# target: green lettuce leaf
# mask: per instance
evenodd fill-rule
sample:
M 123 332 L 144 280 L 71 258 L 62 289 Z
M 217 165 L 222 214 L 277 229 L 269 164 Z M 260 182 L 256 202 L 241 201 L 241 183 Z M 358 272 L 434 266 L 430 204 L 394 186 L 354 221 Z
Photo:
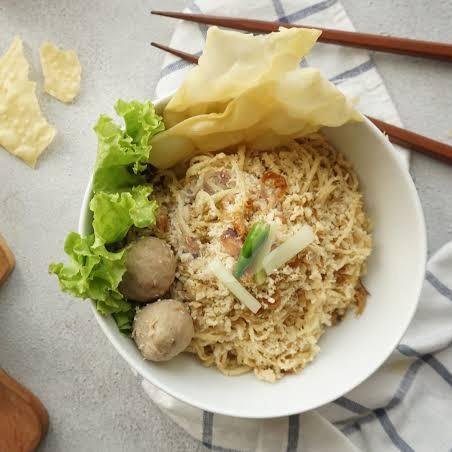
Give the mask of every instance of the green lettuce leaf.
M 99 192 L 95 194 L 90 203 L 90 207 L 94 215 L 93 226 L 96 239 L 96 244 L 108 244 L 116 242 L 124 238 L 131 226 L 134 225 L 139 228 L 147 227 L 155 223 L 155 213 L 158 206 L 156 201 L 148 199 L 153 189 L 148 185 L 134 186 L 130 192 L 115 193 Z
M 49 265 L 49 272 L 58 276 L 62 290 L 80 298 L 91 298 L 96 304 L 97 309 L 102 315 L 112 314 L 120 330 L 126 334 L 130 334 L 135 310 L 132 304 L 124 298 L 117 288 L 126 270 L 125 261 L 125 248 L 118 252 L 109 252 L 104 245 L 117 242 L 124 238 L 132 224 L 142 229 L 155 223 L 156 202 L 148 199 L 153 187 L 145 184 L 146 180 L 142 174 L 146 167 L 151 149 L 149 142 L 152 136 L 165 129 L 161 116 L 157 115 L 151 102 L 141 103 L 137 101 L 126 102 L 120 99 L 115 106 L 116 113 L 125 121 L 123 129 L 112 121 L 107 115 L 101 115 L 94 129 L 98 138 L 98 149 L 93 178 L 93 187 L 94 195 L 89 207 L 93 212 L 93 225 L 94 233 L 84 238 L 74 232 L 68 235 L 65 244 L 65 252 L 70 258 L 70 264 L 57 263 Z
M 101 314 L 122 313 L 132 310 L 131 305 L 118 290 L 118 286 L 126 270 L 125 261 L 125 249 L 118 252 L 110 252 L 103 246 L 94 246 L 95 238 L 94 233 L 84 238 L 73 231 L 67 235 L 64 247 L 65 252 L 70 258 L 70 263 L 66 265 L 59 263 L 49 265 L 49 272 L 58 276 L 61 289 L 66 292 L 80 298 L 89 298 L 95 301 L 97 309 Z
M 119 99 L 114 107 L 118 115 L 123 118 L 125 125 L 125 130 L 115 124 L 111 118 L 105 115 L 101 115 L 94 129 L 98 138 L 98 148 L 93 180 L 93 192 L 104 191 L 114 192 L 126 189 L 144 182 L 144 178 L 140 173 L 146 168 L 151 147 L 149 143 L 151 138 L 156 134 L 164 130 L 164 124 L 161 117 L 157 115 L 151 102 L 142 103 L 137 101 L 126 102 Z
M 119 330 L 124 334 L 130 336 L 132 332 L 133 326 L 133 322 L 136 312 L 133 306 L 129 311 L 117 313 L 112 314 L 115 321 L 117 325 Z

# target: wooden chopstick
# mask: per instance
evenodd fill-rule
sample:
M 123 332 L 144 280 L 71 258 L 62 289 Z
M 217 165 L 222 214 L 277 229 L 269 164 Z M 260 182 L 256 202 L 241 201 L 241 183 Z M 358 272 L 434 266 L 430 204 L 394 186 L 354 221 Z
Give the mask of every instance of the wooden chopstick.
M 155 47 L 159 49 L 172 54 L 179 57 L 184 60 L 194 64 L 198 64 L 198 60 L 199 58 L 195 55 L 184 52 L 155 42 L 151 42 L 151 46 Z
M 366 33 L 337 30 L 332 29 L 307 26 L 309 28 L 315 28 L 323 31 L 318 41 L 334 44 L 384 52 L 414 56 L 446 61 L 452 62 L 452 44 L 378 35 Z M 282 22 L 274 22 L 242 18 L 237 18 L 222 16 L 184 13 L 165 11 L 151 11 L 151 14 L 180 19 L 210 25 L 216 25 L 245 31 L 261 33 L 267 33 L 276 31 L 281 27 L 291 28 L 295 27 L 302 28 L 302 25 L 293 24 Z
M 368 116 L 366 117 L 379 129 L 386 134 L 391 142 L 425 154 L 429 156 L 443 161 L 448 163 L 452 163 L 452 146 L 432 139 L 416 133 L 390 124 L 375 118 Z
M 431 157 L 444 161 L 448 163 L 452 163 L 452 146 L 432 139 L 416 133 L 390 124 L 375 118 L 368 116 L 366 117 L 379 129 L 388 136 L 389 140 L 394 143 L 425 154 Z M 151 41 L 152 46 L 177 56 L 193 64 L 197 64 L 199 58 L 195 55 L 188 53 L 163 45 Z

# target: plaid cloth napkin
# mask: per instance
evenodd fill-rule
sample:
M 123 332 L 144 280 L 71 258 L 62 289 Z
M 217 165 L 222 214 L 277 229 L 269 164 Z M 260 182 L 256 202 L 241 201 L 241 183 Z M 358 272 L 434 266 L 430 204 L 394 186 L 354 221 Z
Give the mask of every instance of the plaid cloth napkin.
M 262 420 L 240 419 L 209 413 L 187 405 L 162 392 L 146 381 L 141 382 L 148 396 L 172 419 L 209 449 L 221 451 L 301 451 L 305 452 L 398 451 L 452 451 L 451 415 L 452 411 L 452 347 L 452 243 L 445 246 L 430 260 L 419 307 L 415 317 L 403 340 L 385 364 L 370 378 L 350 393 L 315 411 L 283 418 Z M 318 43 L 304 63 L 318 68 L 347 95 L 359 98 L 358 108 L 363 112 L 399 126 L 401 120 L 367 51 Z M 350 30 L 354 28 L 338 0 L 313 1 L 309 0 L 188 0 L 186 11 L 255 18 Z M 177 25 L 170 46 L 200 55 L 206 35 L 206 26 L 181 22 Z M 167 54 L 156 91 L 158 97 L 165 96 L 178 86 L 190 67 L 189 63 Z M 408 153 L 401 148 L 400 157 L 408 167 Z

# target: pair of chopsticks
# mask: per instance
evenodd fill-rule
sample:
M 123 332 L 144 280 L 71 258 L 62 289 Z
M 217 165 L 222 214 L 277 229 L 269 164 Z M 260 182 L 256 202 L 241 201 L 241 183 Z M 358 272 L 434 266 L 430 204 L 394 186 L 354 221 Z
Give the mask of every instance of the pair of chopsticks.
M 318 41 L 329 43 L 372 50 L 434 59 L 452 62 L 452 44 L 425 41 L 355 32 L 318 28 L 322 33 Z M 391 142 L 423 153 L 431 157 L 452 163 L 452 146 L 368 116 L 369 120 L 378 128 L 387 135 Z M 280 22 L 271 22 L 241 18 L 160 11 L 151 11 L 151 14 L 186 20 L 198 23 L 221 26 L 250 32 L 267 33 L 276 31 L 281 27 L 290 28 L 297 27 L 301 29 L 302 25 L 291 24 Z M 194 55 L 153 42 L 152 46 L 173 54 L 194 64 L 198 64 L 198 57 Z

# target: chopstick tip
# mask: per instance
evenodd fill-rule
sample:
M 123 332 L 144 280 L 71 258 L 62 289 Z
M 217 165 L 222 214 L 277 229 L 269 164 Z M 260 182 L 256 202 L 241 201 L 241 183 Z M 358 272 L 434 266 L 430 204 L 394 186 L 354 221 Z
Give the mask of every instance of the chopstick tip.
M 175 17 L 177 18 L 176 14 L 178 13 L 174 12 L 158 10 L 151 10 L 150 14 L 153 15 L 155 15 L 167 17 Z

